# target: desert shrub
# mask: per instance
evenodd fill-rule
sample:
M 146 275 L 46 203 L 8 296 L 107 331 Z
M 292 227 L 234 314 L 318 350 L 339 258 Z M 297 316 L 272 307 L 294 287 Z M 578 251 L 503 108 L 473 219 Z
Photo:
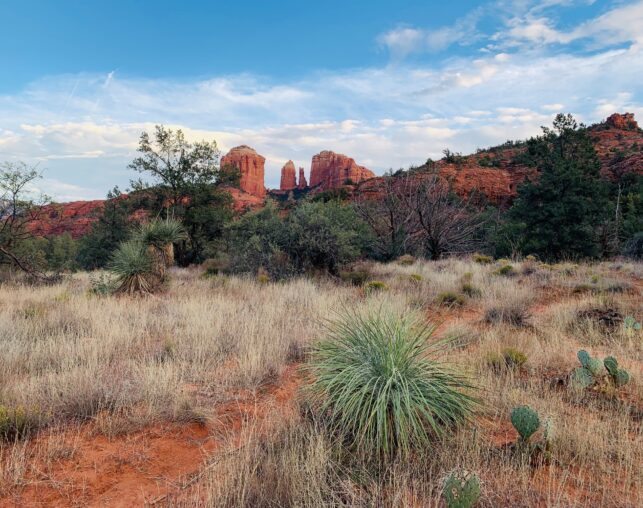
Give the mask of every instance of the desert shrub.
M 153 262 L 147 250 L 145 245 L 138 241 L 131 240 L 121 244 L 114 254 L 109 264 L 109 269 L 115 276 L 115 291 L 119 293 L 135 294 L 136 293 L 148 293 L 153 291 L 157 282 L 153 276 Z
M 462 282 L 461 287 L 461 292 L 466 295 L 470 297 L 476 297 L 481 295 L 481 291 L 470 282 Z
M 115 286 L 114 282 L 107 274 L 103 273 L 99 273 L 98 275 L 90 275 L 90 285 L 89 292 L 94 295 L 105 296 L 110 294 L 115 291 Z
M 12 407 L 8 407 L 4 405 L 0 405 L 0 440 L 11 441 L 23 437 L 32 429 L 38 426 L 38 413 L 32 410 L 29 410 L 22 406 Z
M 328 202 L 308 202 L 298 206 L 284 219 L 271 204 L 256 212 L 246 214 L 227 227 L 228 252 L 230 256 L 230 270 L 239 273 L 255 273 L 259 267 L 264 267 L 273 279 L 282 279 L 314 270 L 328 272 L 337 276 L 342 267 L 357 260 L 368 245 L 368 236 L 364 224 L 357 217 L 353 209 L 334 201 Z
M 515 274 L 515 271 L 512 265 L 508 264 L 504 264 L 492 272 L 494 275 L 505 276 L 511 276 Z
M 180 221 L 168 218 L 164 220 L 160 219 L 155 219 L 145 224 L 140 225 L 138 231 L 134 234 L 134 239 L 147 247 L 149 256 L 152 262 L 152 270 L 160 279 L 164 279 L 167 268 L 174 264 L 174 243 L 187 239 L 187 235 L 185 229 Z
M 493 257 L 487 255 L 481 254 L 474 254 L 473 257 L 473 261 L 476 263 L 480 264 L 485 265 L 493 263 Z
M 388 290 L 388 285 L 381 281 L 371 281 L 364 284 L 364 289 L 366 294 L 370 294 L 374 293 Z
M 461 306 L 465 304 L 466 300 L 464 296 L 452 291 L 446 291 L 439 293 L 436 297 L 435 301 L 438 305 L 451 306 Z
M 402 256 L 401 256 L 397 259 L 397 263 L 404 266 L 408 266 L 414 264 L 416 261 L 415 257 L 411 255 L 407 254 Z
M 527 356 L 522 352 L 513 348 L 505 348 L 499 353 L 492 353 L 487 356 L 487 362 L 494 370 L 511 369 L 519 369 L 527 362 Z
M 203 277 L 208 278 L 214 277 L 221 274 L 226 271 L 229 266 L 229 260 L 224 257 L 218 257 L 216 258 L 210 258 L 204 261 L 201 265 L 204 270 Z
M 340 277 L 344 282 L 349 283 L 355 286 L 362 286 L 368 282 L 372 275 L 369 270 L 363 269 L 355 269 L 351 270 L 340 271 Z
M 429 446 L 432 435 L 440 435 L 448 428 L 465 421 L 472 415 L 476 401 L 468 392 L 472 387 L 466 379 L 445 365 L 440 358 L 448 343 L 431 341 L 433 328 L 425 326 L 415 314 L 399 315 L 381 311 L 362 314 L 348 314 L 331 324 L 328 338 L 315 345 L 309 370 L 313 381 L 311 387 L 320 414 L 329 416 L 331 429 L 346 439 L 351 447 L 373 457 L 384 457 L 400 453 L 405 454 L 414 449 Z
M 637 232 L 631 239 L 627 241 L 623 250 L 623 255 L 630 258 L 639 260 L 643 258 L 643 232 Z
M 415 283 L 419 283 L 423 281 L 423 279 L 422 275 L 414 273 L 410 275 L 409 276 L 409 280 Z
M 515 326 L 527 326 L 529 317 L 529 299 L 516 297 L 502 300 L 491 304 L 485 309 L 484 320 L 490 324 L 496 324 L 503 323 Z

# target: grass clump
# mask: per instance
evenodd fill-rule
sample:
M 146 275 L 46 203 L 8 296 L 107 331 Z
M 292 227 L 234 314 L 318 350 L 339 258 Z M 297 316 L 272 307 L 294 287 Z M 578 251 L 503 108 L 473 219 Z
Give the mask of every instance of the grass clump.
M 416 258 L 411 255 L 407 254 L 401 256 L 397 259 L 397 263 L 404 266 L 408 266 L 413 264 L 416 262 Z
M 493 263 L 493 257 L 486 255 L 477 253 L 473 255 L 473 260 L 474 262 L 479 264 L 486 265 Z
M 0 440 L 11 441 L 25 436 L 29 431 L 37 426 L 37 416 L 34 412 L 27 410 L 24 406 L 10 407 L 0 405 Z
M 514 267 L 510 264 L 504 264 L 492 272 L 494 275 L 503 276 L 511 276 L 515 274 L 515 272 Z
M 487 357 L 487 364 L 495 370 L 501 370 L 505 369 L 516 370 L 521 368 L 527 362 L 527 356 L 522 352 L 513 348 L 505 348 L 499 353 L 490 353 Z
M 423 279 L 422 275 L 414 273 L 410 275 L 409 276 L 409 280 L 414 283 L 418 284 L 422 282 L 423 280 Z
M 431 436 L 443 434 L 447 428 L 465 421 L 471 416 L 477 400 L 466 392 L 473 388 L 466 379 L 449 368 L 439 358 L 449 343 L 431 341 L 433 328 L 421 323 L 416 314 L 400 315 L 380 311 L 363 314 L 348 314 L 331 324 L 329 337 L 314 347 L 310 372 L 313 378 L 311 389 L 321 414 L 330 416 L 331 429 L 348 440 L 348 445 L 373 457 L 387 457 L 430 445 Z
M 370 281 L 364 285 L 364 290 L 367 295 L 370 294 L 388 290 L 388 285 L 381 281 Z
M 371 278 L 371 274 L 368 270 L 360 269 L 354 270 L 340 271 L 340 276 L 341 280 L 352 285 L 357 286 L 362 286 L 368 282 Z
M 438 305 L 447 306 L 461 306 L 465 304 L 466 300 L 464 296 L 452 291 L 446 291 L 438 294 L 435 300 Z

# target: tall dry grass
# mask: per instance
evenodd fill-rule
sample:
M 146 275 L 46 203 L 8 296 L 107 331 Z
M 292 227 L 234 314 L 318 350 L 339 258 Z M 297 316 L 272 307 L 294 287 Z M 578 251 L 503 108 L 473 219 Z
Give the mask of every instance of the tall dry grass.
M 229 448 L 206 463 L 200 481 L 167 504 L 181 506 L 440 506 L 440 478 L 455 466 L 478 472 L 484 484 L 481 506 L 639 506 L 642 501 L 642 337 L 619 327 L 610 330 L 580 316 L 586 310 L 608 308 L 643 319 L 640 297 L 643 270 L 640 264 L 545 265 L 513 261 L 513 276 L 495 274 L 499 264 L 484 266 L 462 258 L 435 262 L 418 261 L 412 264 L 366 264 L 374 279 L 383 281 L 388 289 L 368 293 L 340 281 L 303 279 L 264 284 L 250 278 L 216 276 L 206 280 L 198 269 L 172 270 L 170 288 L 160 296 L 143 298 L 101 297 L 90 294 L 88 274 L 77 274 L 52 287 L 30 287 L 12 283 L 0 286 L 0 403 L 30 410 L 34 431 L 40 426 L 68 426 L 92 418 L 110 433 L 109 415 L 136 428 L 162 420 L 209 419 L 217 406 L 241 390 L 257 391 L 264 383 L 277 381 L 287 365 L 306 360 L 308 347 L 325 335 L 325 320 L 342 309 L 389 306 L 401 311 L 412 309 L 440 322 L 439 334 L 459 336 L 446 359 L 474 377 L 484 403 L 473 425 L 446 435 L 407 461 L 394 461 L 380 471 L 362 463 L 325 433 L 300 399 L 301 414 L 287 415 L 277 407 L 270 418 L 270 431 L 250 421 L 243 438 L 230 439 Z M 512 407 L 524 403 L 556 421 L 556 436 L 550 465 L 538 468 L 515 460 L 505 445 L 516 438 L 507 418 Z M 559 383 L 577 365 L 576 352 L 581 347 L 600 357 L 614 353 L 633 378 L 620 397 L 573 393 Z M 31 459 L 27 439 L 1 445 L 0 492 L 18 488 Z M 498 371 L 491 368 L 485 357 L 511 346 L 529 358 L 522 369 Z M 435 299 L 447 290 L 466 296 L 462 308 L 436 308 Z M 505 313 L 524 316 L 516 322 L 504 318 Z M 464 294 L 463 281 L 477 290 Z M 500 319 L 487 319 L 493 308 Z

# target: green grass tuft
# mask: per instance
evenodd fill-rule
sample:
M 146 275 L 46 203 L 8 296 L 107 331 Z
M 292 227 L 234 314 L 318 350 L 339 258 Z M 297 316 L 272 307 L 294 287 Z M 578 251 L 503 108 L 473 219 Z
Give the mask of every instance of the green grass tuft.
M 430 445 L 431 436 L 442 434 L 448 428 L 466 421 L 472 414 L 478 401 L 467 392 L 473 388 L 465 378 L 448 367 L 439 358 L 448 345 L 448 341 L 432 342 L 433 328 L 423 324 L 414 314 L 401 316 L 379 310 L 364 315 L 348 314 L 331 324 L 329 337 L 314 348 L 309 369 L 312 379 L 311 389 L 321 414 L 329 416 L 332 429 L 348 440 L 351 447 L 369 456 L 379 458 L 388 457 Z

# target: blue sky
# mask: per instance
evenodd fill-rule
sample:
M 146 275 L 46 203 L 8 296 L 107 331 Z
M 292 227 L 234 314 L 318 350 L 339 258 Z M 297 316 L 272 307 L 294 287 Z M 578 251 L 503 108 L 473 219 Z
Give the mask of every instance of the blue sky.
M 643 117 L 643 1 L 582 0 L 398 1 L 251 2 L 143 1 L 0 0 L 0 161 L 17 159 L 38 164 L 45 174 L 39 189 L 59 200 L 101 198 L 115 183 L 124 188 L 133 174 L 126 168 L 135 151 L 138 135 L 158 122 L 181 128 L 193 139 L 216 139 L 223 151 L 242 143 L 250 144 L 267 158 L 266 185 L 277 187 L 281 165 L 290 158 L 308 170 L 311 156 L 324 148 L 346 153 L 377 172 L 425 161 L 427 157 L 438 157 L 444 148 L 465 152 L 512 138 L 532 136 L 559 111 L 571 112 L 586 122 L 598 121 L 614 111 L 630 111 Z

